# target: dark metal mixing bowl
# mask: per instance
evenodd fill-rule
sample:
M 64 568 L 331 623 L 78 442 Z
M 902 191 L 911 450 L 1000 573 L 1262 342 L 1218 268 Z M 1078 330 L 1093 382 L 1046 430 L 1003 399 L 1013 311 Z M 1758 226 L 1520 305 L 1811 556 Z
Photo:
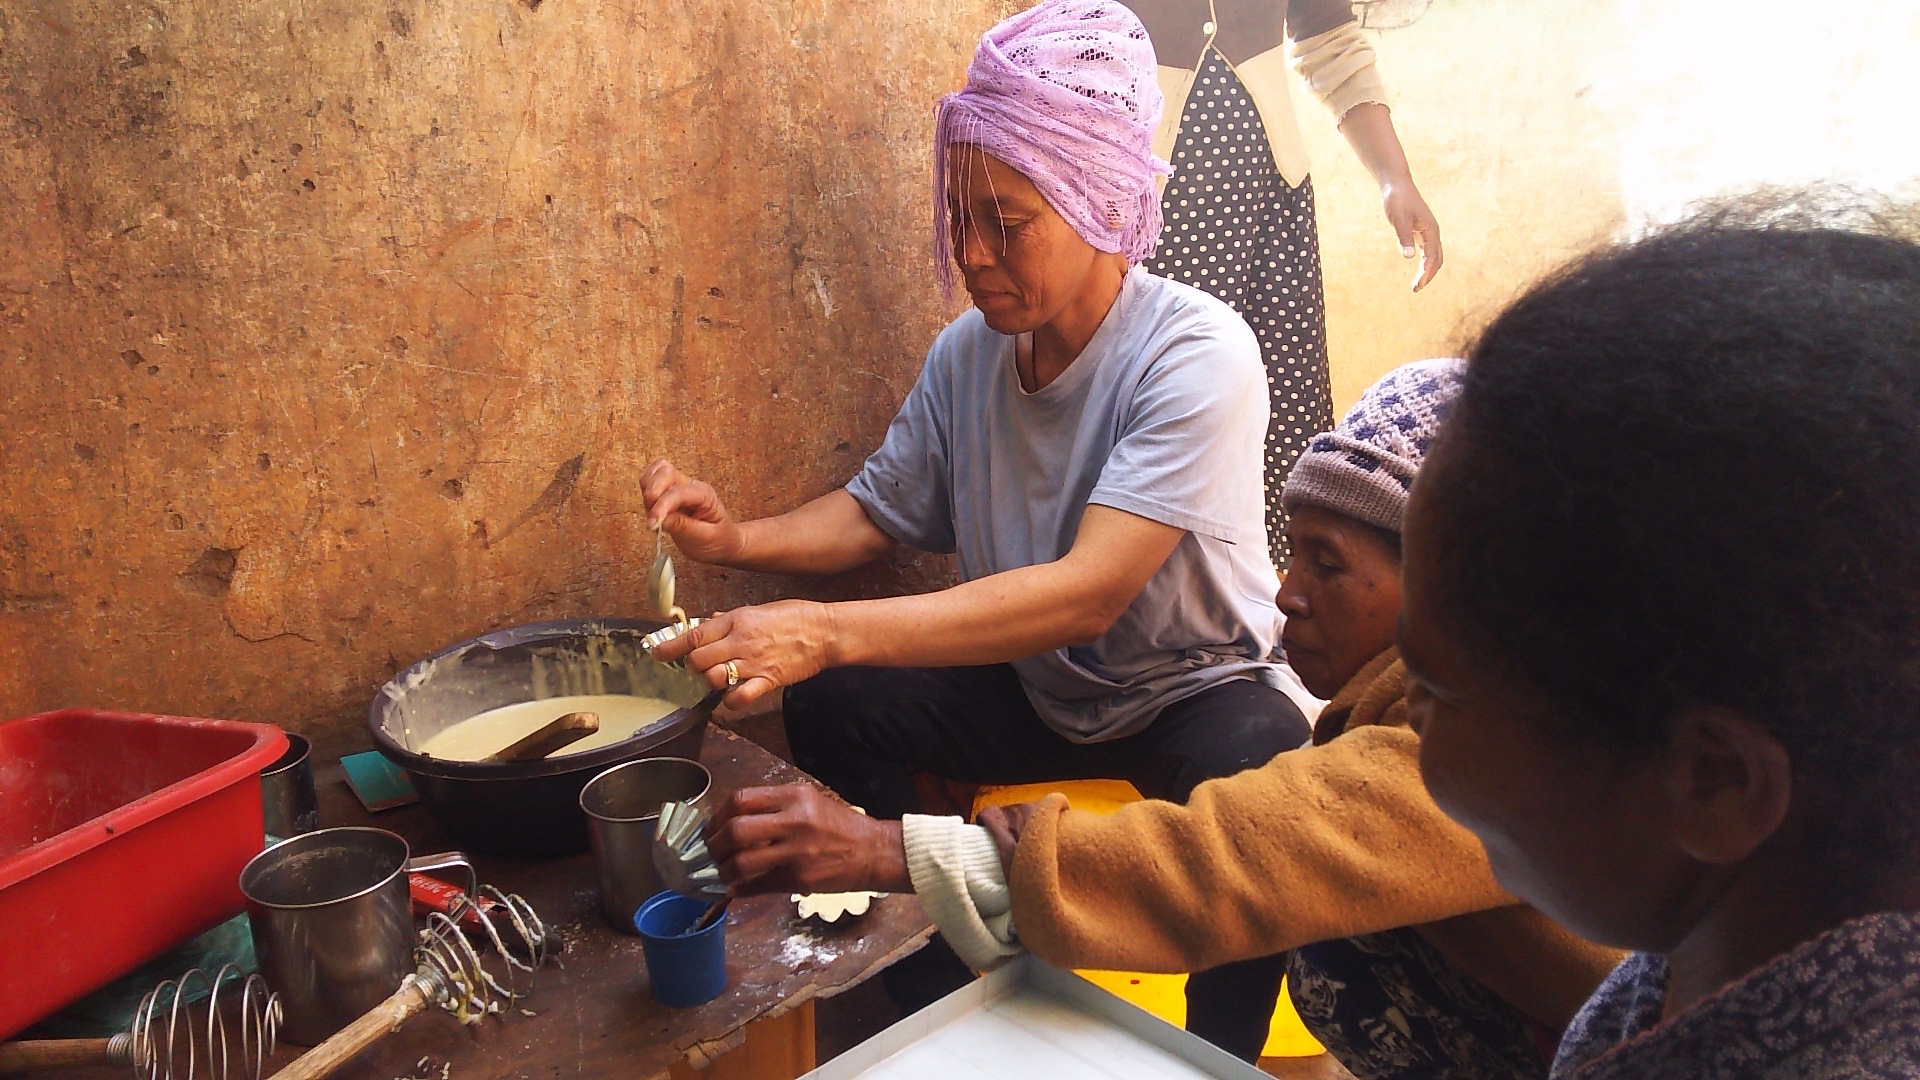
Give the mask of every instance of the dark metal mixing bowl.
M 578 803 L 580 791 L 593 776 L 617 764 L 644 757 L 673 756 L 698 759 L 708 719 L 722 696 L 693 671 L 654 662 L 640 647 L 640 638 L 666 624 L 651 620 L 592 618 L 547 622 L 506 629 L 448 647 L 414 664 L 384 685 L 370 707 L 369 725 L 377 749 L 409 774 L 424 803 L 464 849 L 542 858 L 576 853 L 588 847 L 586 821 Z M 521 764 L 439 760 L 416 750 L 439 731 L 485 711 L 510 704 L 566 695 L 603 693 L 648 696 L 671 701 L 680 708 L 624 740 L 609 746 Z

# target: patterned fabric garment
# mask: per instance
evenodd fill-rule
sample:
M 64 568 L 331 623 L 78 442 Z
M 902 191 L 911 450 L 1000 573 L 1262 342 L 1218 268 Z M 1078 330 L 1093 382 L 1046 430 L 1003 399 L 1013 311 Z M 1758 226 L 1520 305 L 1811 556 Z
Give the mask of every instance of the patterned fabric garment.
M 1288 975 L 1292 999 L 1305 1026 L 1345 1068 L 1362 1080 L 1539 1080 L 1546 1076 L 1554 1035 L 1460 972 L 1415 930 L 1407 928 L 1319 943 L 1297 949 Z
M 1920 1076 L 1920 913 L 1883 913 L 1850 921 L 1794 949 L 1662 1023 L 1669 969 L 1662 956 L 1633 954 L 1605 981 L 1568 1028 L 1551 1074 L 1557 1080 L 1730 1080 L 1752 1078 L 1831 1080 Z
M 1174 171 L 1161 199 L 1165 225 L 1157 255 L 1145 264 L 1150 272 L 1201 288 L 1232 306 L 1255 329 L 1267 370 L 1271 408 L 1265 462 L 1269 538 L 1276 566 L 1286 566 L 1288 553 L 1279 494 L 1291 467 L 1310 439 L 1333 424 L 1321 273 L 1310 178 L 1296 188 L 1287 185 L 1278 170 L 1258 112 L 1241 81 L 1217 51 L 1209 49 L 1200 67 L 1185 108 L 1171 163 Z

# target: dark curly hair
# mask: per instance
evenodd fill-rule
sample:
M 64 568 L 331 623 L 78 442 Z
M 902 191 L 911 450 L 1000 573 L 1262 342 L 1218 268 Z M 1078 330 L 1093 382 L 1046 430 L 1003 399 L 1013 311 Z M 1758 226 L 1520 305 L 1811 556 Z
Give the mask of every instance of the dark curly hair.
M 1920 865 L 1920 245 L 1911 212 L 1818 194 L 1726 204 L 1677 225 L 1586 257 L 1532 289 L 1490 324 L 1472 349 L 1463 392 L 1444 437 L 1449 448 L 1436 502 L 1450 605 L 1492 655 L 1547 694 L 1567 732 L 1628 754 L 1663 746 L 1678 709 L 1725 706 L 1769 727 L 1789 750 L 1796 789 L 1842 889 L 1869 885 Z

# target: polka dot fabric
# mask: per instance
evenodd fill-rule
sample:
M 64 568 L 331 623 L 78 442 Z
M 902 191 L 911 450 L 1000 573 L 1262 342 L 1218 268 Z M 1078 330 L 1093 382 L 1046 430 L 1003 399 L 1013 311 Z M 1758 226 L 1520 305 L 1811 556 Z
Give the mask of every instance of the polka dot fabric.
M 1237 76 L 1216 51 L 1208 49 L 1184 110 L 1172 161 L 1173 174 L 1161 198 L 1165 223 L 1157 255 L 1145 264 L 1151 272 L 1201 288 L 1235 308 L 1256 332 L 1267 368 L 1271 408 L 1266 451 L 1266 500 L 1270 543 L 1276 566 L 1285 567 L 1289 559 L 1280 494 L 1288 472 L 1312 438 L 1333 424 L 1322 283 L 1310 179 L 1290 188 L 1279 172 L 1256 108 Z

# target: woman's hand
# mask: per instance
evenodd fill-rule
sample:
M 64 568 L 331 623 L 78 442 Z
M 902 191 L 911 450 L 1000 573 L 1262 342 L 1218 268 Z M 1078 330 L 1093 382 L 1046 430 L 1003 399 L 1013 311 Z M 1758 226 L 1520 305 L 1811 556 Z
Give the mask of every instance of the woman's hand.
M 1444 259 L 1437 220 L 1415 185 L 1407 158 L 1392 123 L 1390 111 L 1385 104 L 1365 102 L 1350 108 L 1338 126 L 1381 189 L 1386 217 L 1397 235 L 1404 257 L 1420 256 L 1419 268 L 1412 287 L 1415 293 L 1424 288 L 1439 271 Z
M 727 511 L 711 485 L 692 479 L 671 463 L 663 459 L 652 464 L 642 476 L 641 486 L 650 526 L 663 529 L 687 557 L 703 563 L 733 565 L 741 553 L 744 537 L 742 528 Z
M 666 663 L 683 658 L 716 688 L 730 690 L 724 703 L 735 709 L 744 708 L 771 691 L 800 682 L 830 666 L 835 633 L 830 605 L 808 601 L 791 600 L 719 613 L 651 650 L 655 659 Z
M 706 843 L 732 895 L 860 891 L 911 892 L 913 886 L 906 865 L 900 822 L 871 819 L 808 783 L 742 790 L 731 794 L 714 814 L 706 832 Z
M 1416 293 L 1426 286 L 1438 272 L 1444 259 L 1437 220 L 1410 178 L 1385 184 L 1382 191 L 1385 213 L 1399 240 L 1403 256 L 1411 258 L 1418 252 L 1420 259 L 1419 268 L 1412 287 Z

